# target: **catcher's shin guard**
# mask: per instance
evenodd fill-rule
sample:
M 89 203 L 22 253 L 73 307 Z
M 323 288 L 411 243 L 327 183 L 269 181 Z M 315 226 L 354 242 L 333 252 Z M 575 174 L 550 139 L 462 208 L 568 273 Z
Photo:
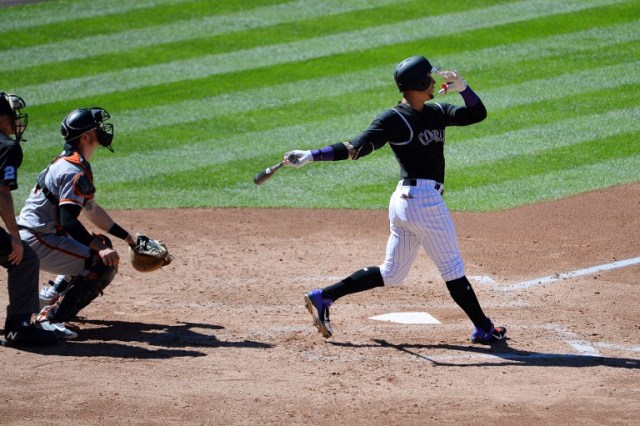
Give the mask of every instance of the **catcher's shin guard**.
M 85 275 L 78 275 L 72 279 L 67 290 L 53 309 L 50 310 L 47 316 L 51 322 L 65 322 L 70 320 L 102 293 L 105 288 L 112 282 L 117 272 L 117 268 L 100 264 L 94 268 Z

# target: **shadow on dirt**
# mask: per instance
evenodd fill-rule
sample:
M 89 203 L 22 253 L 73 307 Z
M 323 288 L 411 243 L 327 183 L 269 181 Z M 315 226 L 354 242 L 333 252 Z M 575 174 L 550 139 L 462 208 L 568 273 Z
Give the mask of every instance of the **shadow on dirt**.
M 395 344 L 379 339 L 372 339 L 375 344 L 365 345 L 335 342 L 327 342 L 333 345 L 347 347 L 391 348 L 401 352 L 406 353 L 438 366 L 475 367 L 506 366 L 566 367 L 593 367 L 602 366 L 618 368 L 635 369 L 640 369 L 640 359 L 606 357 L 575 354 L 560 354 L 533 352 L 520 350 L 509 347 L 506 341 L 496 343 L 492 345 L 476 346 L 468 346 L 444 344 L 425 345 L 421 344 Z M 445 350 L 463 352 L 465 359 L 458 362 L 448 362 L 447 358 L 454 359 L 457 355 L 449 356 L 436 355 L 430 356 L 419 353 L 415 350 Z
M 191 357 L 204 356 L 208 354 L 193 348 L 219 348 L 223 347 L 265 349 L 272 348 L 273 345 L 260 342 L 246 340 L 234 342 L 219 340 L 215 335 L 206 333 L 207 330 L 219 330 L 225 327 L 209 324 L 187 323 L 183 322 L 176 325 L 142 323 L 137 322 L 95 320 L 88 320 L 80 318 L 73 322 L 94 326 L 79 331 L 80 335 L 77 340 L 62 342 L 54 346 L 46 347 L 25 347 L 20 349 L 26 351 L 52 355 L 82 357 L 101 356 L 118 358 L 161 359 L 180 357 Z M 158 349 L 150 348 L 149 346 L 160 348 Z

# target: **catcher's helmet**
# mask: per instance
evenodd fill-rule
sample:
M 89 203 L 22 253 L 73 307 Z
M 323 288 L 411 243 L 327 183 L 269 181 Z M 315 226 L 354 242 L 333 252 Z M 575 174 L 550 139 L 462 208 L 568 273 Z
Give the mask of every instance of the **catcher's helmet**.
M 402 61 L 395 69 L 394 78 L 400 92 L 403 92 L 407 90 L 426 90 L 431 84 L 431 79 L 429 76 L 430 73 L 435 72 L 441 67 L 432 65 L 424 56 L 413 56 Z
M 110 118 L 110 114 L 102 108 L 98 107 L 92 107 L 90 108 L 76 109 L 66 116 L 61 125 L 61 133 L 65 141 L 73 145 L 76 140 L 83 134 L 96 128 L 100 144 L 113 152 L 111 145 L 113 138 L 113 125 L 105 122 Z
M 25 101 L 19 96 L 3 92 L 0 92 L 0 115 L 8 115 L 12 117 L 15 125 L 15 135 L 18 142 L 27 140 L 21 139 L 22 135 L 26 129 L 28 121 L 28 114 L 19 112 L 21 109 L 26 107 Z

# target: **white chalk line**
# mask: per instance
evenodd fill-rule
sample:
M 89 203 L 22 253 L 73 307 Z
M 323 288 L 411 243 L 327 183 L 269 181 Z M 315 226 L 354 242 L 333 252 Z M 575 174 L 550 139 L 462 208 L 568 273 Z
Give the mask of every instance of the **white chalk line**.
M 532 352 L 524 353 L 496 352 L 484 354 L 442 355 L 420 355 L 423 359 L 433 362 L 442 362 L 460 360 L 474 361 L 477 360 L 492 360 L 497 362 L 506 360 L 515 361 L 540 360 L 577 359 L 582 359 L 585 357 L 606 357 L 595 348 L 598 347 L 618 351 L 635 352 L 640 354 L 640 346 L 631 346 L 601 342 L 590 342 L 580 339 L 577 334 L 567 329 L 556 324 L 547 324 L 544 327 L 558 336 L 569 346 L 574 349 L 577 353 L 538 353 Z
M 501 291 L 509 291 L 520 290 L 532 287 L 538 285 L 551 283 L 581 276 L 588 275 L 603 271 L 617 269 L 638 264 L 640 264 L 640 257 L 630 258 L 631 259 L 622 260 L 568 272 L 545 276 L 506 286 L 501 286 L 492 278 L 488 276 L 470 276 L 469 278 L 481 284 L 486 284 L 494 286 Z

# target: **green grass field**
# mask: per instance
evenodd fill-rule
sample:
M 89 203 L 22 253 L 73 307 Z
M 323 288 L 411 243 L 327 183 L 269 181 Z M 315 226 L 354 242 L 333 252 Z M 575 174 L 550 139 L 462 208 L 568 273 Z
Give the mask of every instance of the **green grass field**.
M 219 206 L 334 208 L 385 208 L 400 172 L 388 146 L 356 162 L 313 163 L 299 170 L 285 169 L 261 187 L 251 181 L 255 172 L 278 161 L 286 150 L 317 148 L 356 136 L 379 113 L 401 99 L 393 82 L 393 69 L 403 58 L 420 53 L 446 69 L 457 69 L 482 98 L 489 111 L 489 118 L 477 126 L 447 129 L 447 174 L 445 199 L 452 210 L 501 209 L 640 180 L 640 0 L 462 0 L 458 1 L 364 0 L 205 0 L 105 0 L 101 2 L 62 0 L 0 9 L 0 89 L 21 95 L 28 102 L 29 123 L 19 190 L 13 193 L 19 208 L 39 173 L 62 148 L 59 123 L 71 109 L 99 105 L 110 111 L 115 129 L 114 154 L 102 149 L 92 160 L 98 192 L 97 199 L 105 208 L 139 208 Z M 455 93 L 440 99 L 461 105 L 461 98 Z

